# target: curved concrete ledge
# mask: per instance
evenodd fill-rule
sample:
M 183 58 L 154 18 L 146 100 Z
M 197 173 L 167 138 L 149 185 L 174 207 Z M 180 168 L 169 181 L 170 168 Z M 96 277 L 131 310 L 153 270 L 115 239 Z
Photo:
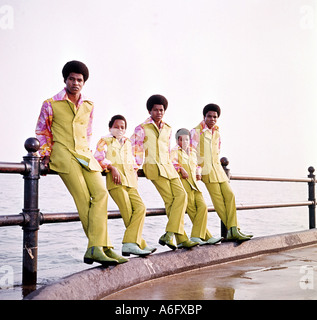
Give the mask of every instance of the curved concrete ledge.
M 194 269 L 230 261 L 286 250 L 317 243 L 317 228 L 312 230 L 255 238 L 250 241 L 244 242 L 240 244 L 233 242 L 226 242 L 219 245 L 196 247 L 190 250 L 183 249 L 174 251 L 170 251 L 152 255 L 145 258 L 133 258 L 127 263 L 109 268 L 97 267 L 79 272 L 63 279 L 58 282 L 45 286 L 28 295 L 25 299 L 30 300 L 96 300 L 123 289 L 145 281 Z

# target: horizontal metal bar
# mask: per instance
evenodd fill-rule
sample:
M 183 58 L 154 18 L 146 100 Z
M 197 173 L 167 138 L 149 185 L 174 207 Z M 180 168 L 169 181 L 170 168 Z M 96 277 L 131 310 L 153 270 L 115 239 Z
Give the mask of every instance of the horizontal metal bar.
M 251 181 L 266 181 L 285 182 L 311 182 L 315 181 L 311 178 L 291 178 L 273 177 L 267 177 L 245 176 L 241 176 L 231 175 L 230 178 L 230 180 L 235 180 L 244 181 L 242 180 Z
M 68 212 L 66 213 L 41 213 L 41 224 L 54 223 L 68 222 L 72 222 L 79 221 L 79 216 L 77 212 Z M 237 205 L 236 210 L 249 210 L 268 209 L 273 208 L 294 207 L 314 205 L 314 201 L 304 201 L 306 202 L 284 203 L 260 204 L 241 205 Z M 15 215 L 0 216 L 0 226 L 6 226 L 21 225 L 26 222 L 26 218 L 21 214 Z M 146 216 L 157 216 L 165 214 L 165 208 L 151 208 L 146 210 Z M 108 210 L 108 219 L 117 219 L 121 218 L 120 210 Z M 212 206 L 208 207 L 208 212 L 215 212 L 215 210 Z
M 305 201 L 305 202 L 285 203 L 279 203 L 265 204 L 261 204 L 241 205 L 237 205 L 236 208 L 238 210 L 249 210 L 266 209 L 277 208 L 292 207 L 296 207 L 305 206 L 314 205 L 314 201 Z
M 0 216 L 0 227 L 3 226 L 7 226 L 22 225 L 28 222 L 29 220 L 29 216 L 24 214 L 19 214 L 17 215 L 6 215 Z
M 26 164 L 22 162 L 20 163 L 2 162 L 0 162 L 0 173 L 14 173 L 23 174 L 27 173 L 28 169 Z

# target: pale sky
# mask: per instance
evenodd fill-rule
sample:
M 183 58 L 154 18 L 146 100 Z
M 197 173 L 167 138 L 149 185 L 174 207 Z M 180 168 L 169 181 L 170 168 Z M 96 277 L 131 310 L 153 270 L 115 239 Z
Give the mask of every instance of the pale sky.
M 223 110 L 218 122 L 222 139 L 221 156 L 229 157 L 232 174 L 298 177 L 306 176 L 308 166 L 317 166 L 317 0 L 118 0 L 114 1 L 102 0 L 65 0 L 61 1 L 33 0 L 0 0 L 0 112 L 0 132 L 1 138 L 0 161 L 20 162 L 25 154 L 24 141 L 29 137 L 35 136 L 34 130 L 43 101 L 61 91 L 64 87 L 61 71 L 66 62 L 74 59 L 83 61 L 90 69 L 90 76 L 82 92 L 96 104 L 91 149 L 94 150 L 98 139 L 108 133 L 108 122 L 114 114 L 123 114 L 128 121 L 127 136 L 131 135 L 135 127 L 147 118 L 146 101 L 152 94 L 162 94 L 170 101 L 164 120 L 172 126 L 174 134 L 180 127 L 193 128 L 202 120 L 202 108 L 209 103 L 217 103 Z

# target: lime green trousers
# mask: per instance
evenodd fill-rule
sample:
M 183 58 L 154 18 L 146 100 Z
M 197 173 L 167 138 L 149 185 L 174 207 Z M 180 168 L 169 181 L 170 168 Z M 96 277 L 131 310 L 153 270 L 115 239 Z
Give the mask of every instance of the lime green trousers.
M 183 179 L 181 180 L 187 193 L 188 198 L 188 202 L 186 211 L 193 225 L 191 233 L 191 237 L 196 237 L 205 240 L 209 240 L 212 236 L 207 228 L 208 214 L 208 210 L 207 205 L 203 197 L 202 192 L 193 189 L 190 185 L 187 180 Z
M 143 238 L 142 235 L 144 223 L 146 212 L 146 208 L 139 194 L 137 189 L 121 185 L 108 191 L 112 198 L 117 205 L 119 209 L 126 228 L 123 239 L 122 243 L 137 243 L 142 250 L 147 246 L 146 242 Z
M 107 224 L 107 217 L 108 192 L 105 186 L 105 182 L 100 172 L 96 172 L 88 171 L 82 167 L 78 161 L 74 158 L 72 158 L 69 173 L 59 173 L 59 175 L 63 181 L 73 198 L 76 205 L 83 228 L 85 233 L 88 238 L 88 248 L 95 246 L 101 246 L 111 248 L 113 248 L 108 235 Z
M 234 226 L 238 226 L 237 218 L 236 209 L 235 197 L 230 186 L 229 182 L 224 182 L 222 183 L 205 183 L 207 189 L 209 193 L 214 207 L 219 217 L 222 221 L 228 230 Z
M 151 180 L 163 199 L 168 220 L 165 231 L 174 233 L 177 243 L 178 244 L 188 240 L 188 238 L 184 229 L 184 218 L 187 205 L 187 194 L 179 178 L 169 179 L 160 176 L 155 180 Z

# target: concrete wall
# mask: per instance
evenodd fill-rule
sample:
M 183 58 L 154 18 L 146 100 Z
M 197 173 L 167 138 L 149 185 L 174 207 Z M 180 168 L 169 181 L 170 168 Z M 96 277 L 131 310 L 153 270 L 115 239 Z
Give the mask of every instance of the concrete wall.
M 286 250 L 317 243 L 317 229 L 314 229 L 306 231 L 255 238 L 249 241 L 239 244 L 235 242 L 228 242 L 212 246 L 206 246 L 196 247 L 189 250 L 183 249 L 156 254 L 151 255 L 145 258 L 133 258 L 127 263 L 107 268 L 99 267 L 95 267 L 69 276 L 57 282 L 40 288 L 29 295 L 24 299 L 45 300 L 93 300 L 100 299 L 112 293 L 145 281 L 194 269 L 230 261 Z

